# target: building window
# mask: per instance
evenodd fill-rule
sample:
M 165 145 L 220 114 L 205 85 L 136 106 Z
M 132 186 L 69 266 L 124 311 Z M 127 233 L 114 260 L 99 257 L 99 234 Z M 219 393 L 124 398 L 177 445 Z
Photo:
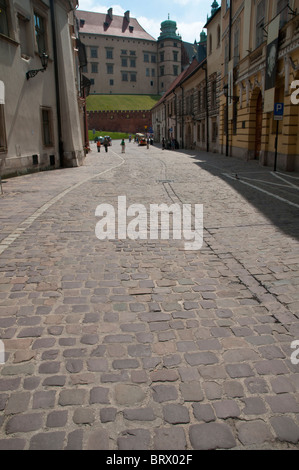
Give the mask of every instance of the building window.
M 216 118 L 212 120 L 212 142 L 217 142 L 218 132 L 218 126 Z
M 160 67 L 160 75 L 161 77 L 164 76 L 164 66 Z
M 151 58 L 151 63 L 156 63 L 156 55 L 152 55 Z
M 95 83 L 95 81 L 92 77 L 90 80 L 91 85 L 94 85 Z
M 42 129 L 43 143 L 44 147 L 49 147 L 53 146 L 51 119 L 51 110 L 49 109 L 43 108 L 42 111 Z
M 256 15 L 256 47 L 259 47 L 264 41 L 264 30 L 263 28 L 265 24 L 265 8 L 266 4 L 265 0 L 261 0 L 258 4 L 257 6 Z
M 91 54 L 91 58 L 98 58 L 98 48 L 93 47 L 92 46 L 90 50 Z
M 137 78 L 136 73 L 131 73 L 130 76 L 130 81 L 132 82 L 136 82 L 137 80 Z
M 110 86 L 113 86 L 114 84 L 114 80 L 112 79 L 111 78 L 109 82 Z
M 211 106 L 214 107 L 216 106 L 217 98 L 217 84 L 216 80 L 213 80 L 211 84 Z
M 121 66 L 123 67 L 127 67 L 128 65 L 127 59 L 126 58 L 122 58 L 121 61 Z
M 212 40 L 212 36 L 210 33 L 209 38 L 209 54 L 213 53 L 212 52 L 212 46 L 213 48 Z
M 154 77 L 156 76 L 156 71 L 157 70 L 153 69 L 151 71 L 151 76 Z
M 136 54 L 136 51 L 130 51 L 130 55 L 133 56 L 137 55 Z
M 277 3 L 277 14 L 280 14 L 280 28 L 282 28 L 288 21 L 288 16 L 289 12 L 288 8 L 289 0 L 278 0 Z
M 122 81 L 124 82 L 128 82 L 128 74 L 126 73 L 122 73 Z
M 8 11 L 7 0 L 0 0 L 0 34 L 2 34 L 6 36 L 9 36 L 9 30 Z
M 235 66 L 239 63 L 240 57 L 240 43 L 239 45 L 240 39 L 240 31 L 238 27 L 234 34 L 234 66 Z
M 96 63 L 91 63 L 91 73 L 98 73 L 98 64 Z
M 44 18 L 39 15 L 36 13 L 34 14 L 35 28 L 35 34 L 38 51 L 41 54 L 47 51 L 46 42 L 46 33 L 45 22 Z
M 123 55 L 127 55 L 127 50 L 121 50 L 121 54 Z
M 135 68 L 136 66 L 136 59 L 131 59 L 130 62 L 130 66 L 131 68 Z
M 220 25 L 218 25 L 217 30 L 217 48 L 219 48 L 221 44 L 221 30 Z
M 177 51 L 173 51 L 173 61 L 176 62 L 178 61 L 178 52 Z
M 176 76 L 178 76 L 178 70 L 179 70 L 178 66 L 174 65 L 173 68 L 173 74 Z
M 150 69 L 148 68 L 146 68 L 146 77 L 149 77 L 150 75 Z
M 160 62 L 164 62 L 165 57 L 164 52 L 161 52 L 160 55 Z
M 228 73 L 229 54 L 229 45 L 228 41 L 225 42 L 224 53 L 224 74 L 227 75 Z
M 202 104 L 202 109 L 205 110 L 207 109 L 207 90 L 205 86 L 203 89 Z
M 199 90 L 198 93 L 198 110 L 200 113 L 201 109 L 201 90 Z
M 19 35 L 19 39 L 21 55 L 23 58 L 27 59 L 31 56 L 29 44 L 30 24 L 30 23 L 28 19 L 23 17 L 22 15 L 18 15 Z
M 113 74 L 114 72 L 114 66 L 111 64 L 107 64 L 107 74 Z
M 113 59 L 113 50 L 111 49 L 106 49 L 106 59 Z
M 145 53 L 144 56 L 144 62 L 148 63 L 149 61 L 149 54 Z

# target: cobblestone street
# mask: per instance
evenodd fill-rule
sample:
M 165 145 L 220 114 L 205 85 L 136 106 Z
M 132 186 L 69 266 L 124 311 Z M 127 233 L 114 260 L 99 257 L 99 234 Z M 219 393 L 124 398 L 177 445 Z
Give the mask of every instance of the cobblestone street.
M 97 153 L 94 143 L 83 167 L 32 174 L 4 181 L 0 205 L 0 336 L 5 348 L 5 363 L 0 366 L 0 449 L 168 450 L 239 449 L 299 449 L 299 366 L 292 361 L 292 342 L 299 340 L 299 174 L 275 174 L 254 161 L 244 162 L 214 154 L 178 151 L 164 151 L 154 146 L 147 148 L 127 143 L 125 155 L 117 141 L 105 152 Z M 127 196 L 127 205 L 142 204 L 148 209 L 150 204 L 204 204 L 204 243 L 200 251 L 185 251 L 184 240 L 98 240 L 95 234 L 97 205 L 105 203 L 117 207 L 118 196 Z

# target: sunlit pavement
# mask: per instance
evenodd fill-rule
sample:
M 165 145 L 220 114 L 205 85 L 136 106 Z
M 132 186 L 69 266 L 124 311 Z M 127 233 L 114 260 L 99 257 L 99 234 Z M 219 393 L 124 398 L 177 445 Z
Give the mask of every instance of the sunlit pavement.
M 0 205 L 0 337 L 4 345 L 5 363 L 0 366 L 0 449 L 192 450 L 196 449 L 296 449 L 299 438 L 299 346 L 292 343 L 299 339 L 299 192 L 299 174 L 274 172 L 257 164 L 202 152 L 164 151 L 155 146 L 141 147 L 127 142 L 125 155 L 121 153 L 120 142 L 114 142 L 107 154 L 102 150 L 98 155 L 94 143 L 83 167 L 38 173 L 4 181 Z M 96 207 L 108 203 L 117 209 L 118 196 L 126 196 L 127 206 L 138 203 L 148 210 L 151 204 L 203 205 L 204 222 L 203 245 L 198 251 L 186 251 L 184 240 L 146 240 L 118 239 L 101 241 L 96 236 Z

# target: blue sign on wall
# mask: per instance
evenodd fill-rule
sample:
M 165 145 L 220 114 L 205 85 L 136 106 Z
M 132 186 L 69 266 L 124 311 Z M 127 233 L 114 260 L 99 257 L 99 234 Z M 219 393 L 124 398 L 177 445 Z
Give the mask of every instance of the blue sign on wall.
M 283 119 L 284 111 L 284 103 L 275 103 L 274 110 L 274 119 L 277 120 L 281 120 Z

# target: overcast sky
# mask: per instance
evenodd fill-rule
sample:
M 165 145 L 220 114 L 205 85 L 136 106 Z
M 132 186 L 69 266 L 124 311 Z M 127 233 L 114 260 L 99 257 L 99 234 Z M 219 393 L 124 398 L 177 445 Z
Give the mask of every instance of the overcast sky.
M 200 40 L 200 34 L 207 19 L 207 13 L 210 17 L 212 0 L 150 0 L 146 1 L 138 0 L 118 0 L 118 4 L 104 4 L 105 0 L 79 0 L 79 10 L 94 11 L 105 13 L 111 6 L 115 15 L 123 15 L 125 11 L 129 10 L 131 17 L 136 18 L 144 29 L 156 39 L 160 34 L 160 24 L 168 18 L 169 13 L 170 19 L 176 21 L 178 29 L 177 33 L 181 35 L 184 41 L 192 43 L 196 40 Z M 222 1 L 218 0 L 219 6 Z

